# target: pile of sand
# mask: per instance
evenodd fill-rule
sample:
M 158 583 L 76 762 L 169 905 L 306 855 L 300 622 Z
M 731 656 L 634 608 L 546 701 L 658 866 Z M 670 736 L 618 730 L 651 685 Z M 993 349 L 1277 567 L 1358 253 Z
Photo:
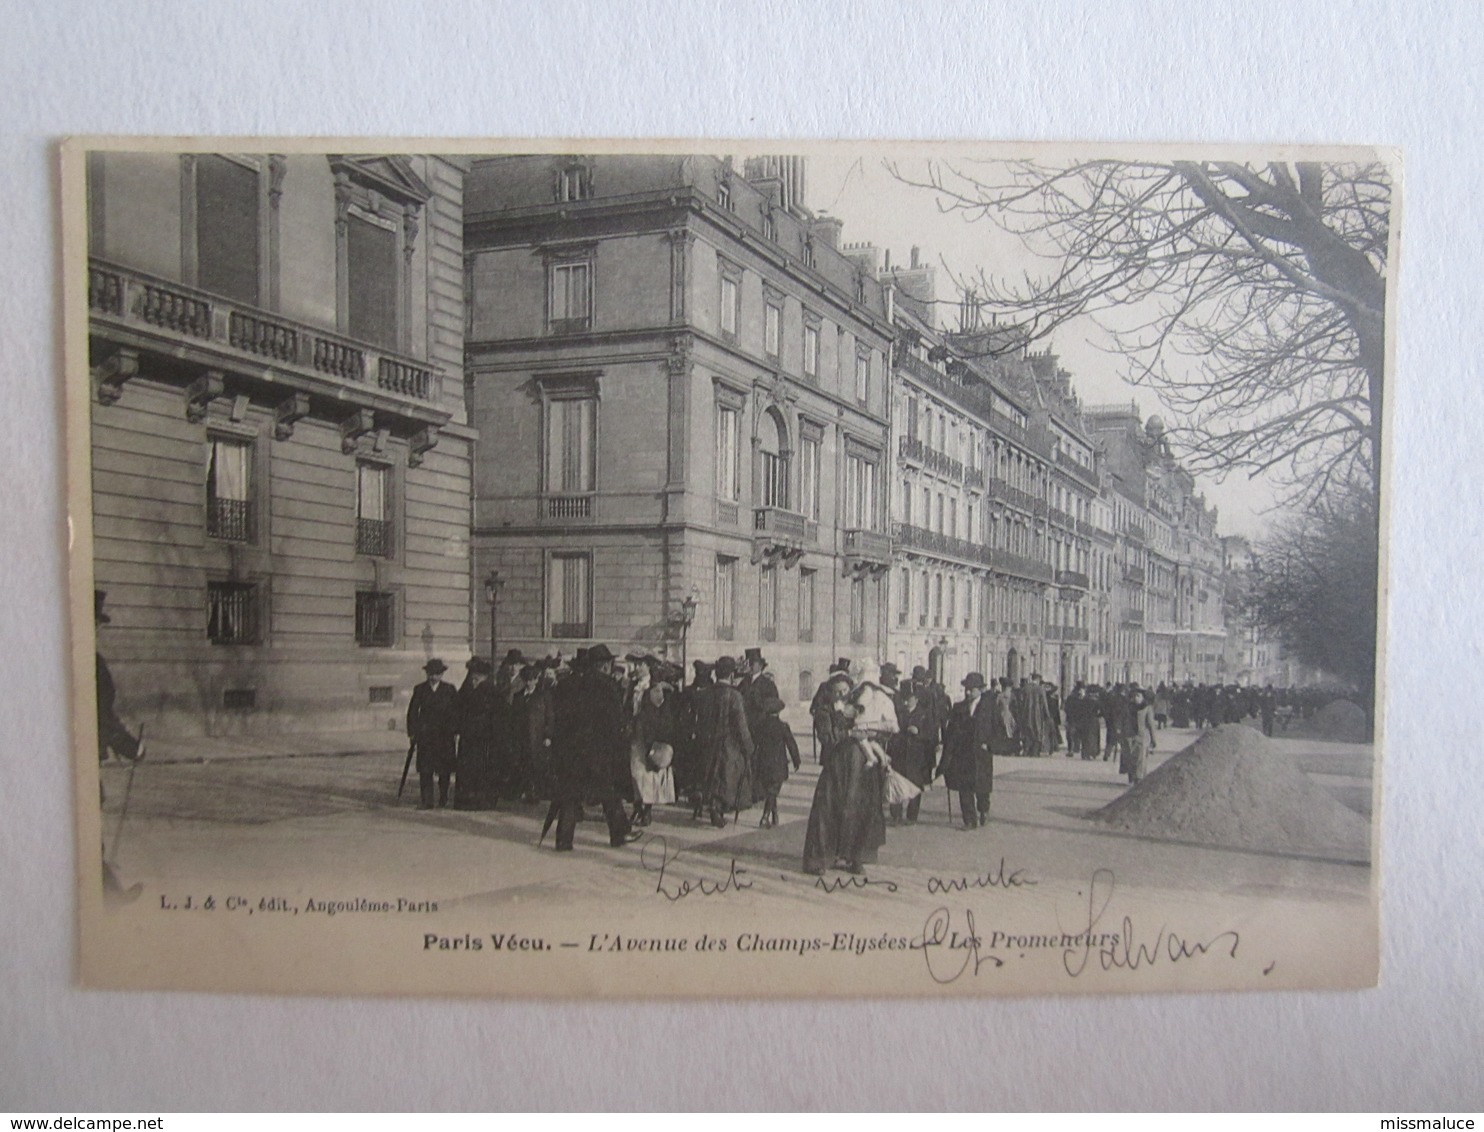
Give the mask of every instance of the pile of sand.
M 1248 850 L 1313 853 L 1359 860 L 1369 859 L 1369 822 L 1318 786 L 1262 734 L 1244 725 L 1226 725 L 1207 733 L 1090 818 L 1139 835 Z
M 1332 701 L 1319 710 L 1313 718 L 1310 728 L 1315 735 L 1342 741 L 1363 742 L 1370 740 L 1370 730 L 1365 710 L 1352 701 L 1340 699 Z

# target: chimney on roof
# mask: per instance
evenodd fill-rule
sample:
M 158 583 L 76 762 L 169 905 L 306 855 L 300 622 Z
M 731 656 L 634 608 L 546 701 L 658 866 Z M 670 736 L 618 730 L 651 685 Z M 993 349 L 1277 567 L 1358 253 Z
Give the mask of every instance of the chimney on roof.
M 912 245 L 910 253 L 910 268 L 917 269 L 920 265 L 920 246 Z
M 834 250 L 840 250 L 841 238 L 843 230 L 843 220 L 824 214 L 820 214 L 813 221 L 810 226 L 811 233 L 816 240 L 827 245 Z

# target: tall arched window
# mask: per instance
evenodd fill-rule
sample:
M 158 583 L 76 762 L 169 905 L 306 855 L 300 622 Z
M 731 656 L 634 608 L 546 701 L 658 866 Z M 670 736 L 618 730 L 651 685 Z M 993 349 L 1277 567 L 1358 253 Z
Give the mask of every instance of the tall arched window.
M 761 462 L 761 496 L 763 506 L 790 509 L 789 472 L 789 451 L 786 429 L 776 413 L 770 411 L 765 414 L 760 428 L 759 447 Z

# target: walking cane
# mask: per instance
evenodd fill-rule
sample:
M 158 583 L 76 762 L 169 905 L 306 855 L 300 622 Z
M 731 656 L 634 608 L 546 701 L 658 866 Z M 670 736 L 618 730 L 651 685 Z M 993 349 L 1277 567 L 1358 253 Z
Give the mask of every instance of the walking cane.
M 399 801 L 403 793 L 415 752 L 417 748 L 417 742 L 415 740 L 410 741 L 407 755 L 401 777 L 397 794 Z
M 115 838 L 112 849 L 106 858 L 110 864 L 116 863 L 117 857 L 117 850 L 120 843 L 129 804 L 136 768 L 144 756 L 141 754 L 130 762 L 130 767 L 126 781 L 126 788 L 119 820 L 116 827 Z M 137 750 L 142 751 L 144 746 L 145 725 L 141 723 Z

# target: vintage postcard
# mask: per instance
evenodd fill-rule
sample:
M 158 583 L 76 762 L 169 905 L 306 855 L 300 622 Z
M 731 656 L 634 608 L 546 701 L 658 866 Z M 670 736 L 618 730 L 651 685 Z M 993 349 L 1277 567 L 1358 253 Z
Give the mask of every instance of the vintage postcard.
M 530 142 L 109 138 L 71 140 L 62 149 L 81 981 L 95 987 L 322 993 L 547 996 L 917 996 L 1371 987 L 1378 978 L 1380 689 L 1386 462 L 1384 418 L 1400 196 L 1398 155 L 1380 149 L 750 142 Z

